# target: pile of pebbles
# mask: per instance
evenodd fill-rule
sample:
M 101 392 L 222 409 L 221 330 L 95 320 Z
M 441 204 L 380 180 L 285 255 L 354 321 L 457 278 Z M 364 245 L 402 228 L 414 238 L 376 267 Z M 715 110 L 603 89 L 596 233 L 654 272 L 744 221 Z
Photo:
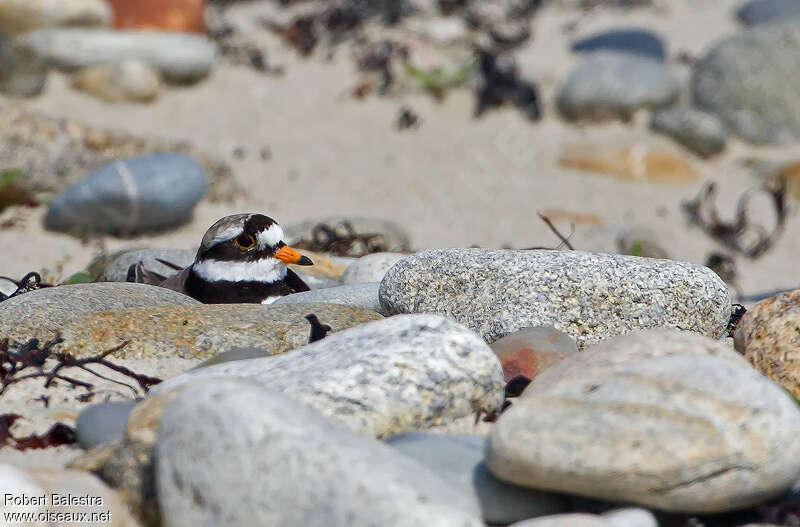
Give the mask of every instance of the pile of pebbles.
M 800 478 L 800 408 L 790 392 L 799 393 L 792 355 L 798 352 L 799 292 L 765 300 L 745 314 L 734 339 L 727 338 L 731 304 L 726 284 L 708 268 L 683 262 L 579 251 L 443 249 L 412 254 L 386 253 L 353 259 L 335 285 L 291 296 L 274 305 L 205 306 L 177 293 L 141 284 L 103 282 L 41 289 L 0 302 L 0 334 L 17 340 L 61 334 L 65 347 L 80 356 L 96 353 L 126 339 L 133 342 L 121 357 L 159 361 L 182 356 L 188 370 L 155 386 L 143 400 L 97 404 L 83 411 L 77 421 L 77 436 L 84 450 L 59 477 L 4 467 L 3 489 L 28 489 L 109 495 L 145 525 L 522 525 L 653 526 L 681 519 L 709 525 L 745 525 L 796 501 L 792 489 Z M 333 329 L 324 339 L 307 344 L 309 312 Z M 522 373 L 531 381 L 518 397 L 508 399 L 507 382 Z M 109 281 L 121 277 L 113 260 L 102 274 Z M 8 505 L 7 510 L 42 510 L 44 505 Z

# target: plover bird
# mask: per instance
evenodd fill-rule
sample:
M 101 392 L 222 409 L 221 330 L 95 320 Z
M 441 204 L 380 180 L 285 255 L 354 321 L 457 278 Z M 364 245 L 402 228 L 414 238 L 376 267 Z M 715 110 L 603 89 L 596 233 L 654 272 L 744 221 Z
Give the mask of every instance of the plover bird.
M 312 261 L 286 245 L 283 240 L 284 234 L 279 224 L 269 217 L 259 214 L 238 214 L 222 218 L 209 228 L 202 240 L 201 245 L 192 264 L 169 278 L 145 269 L 142 262 L 132 265 L 128 272 L 128 281 L 156 285 L 178 291 L 205 303 L 270 303 L 282 296 L 310 289 L 297 274 L 287 268 L 287 264 L 313 265 Z

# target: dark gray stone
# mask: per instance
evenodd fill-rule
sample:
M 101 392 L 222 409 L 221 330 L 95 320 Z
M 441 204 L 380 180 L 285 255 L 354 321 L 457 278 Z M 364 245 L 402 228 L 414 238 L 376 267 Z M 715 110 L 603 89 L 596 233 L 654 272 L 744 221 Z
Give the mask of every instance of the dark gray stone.
M 569 509 L 567 502 L 561 495 L 508 484 L 494 477 L 483 462 L 486 438 L 478 436 L 460 436 L 429 434 L 416 432 L 410 432 L 386 440 L 391 446 L 416 460 L 465 493 L 474 495 L 476 500 L 480 503 L 484 521 L 493 524 L 506 524 L 534 517 L 564 512 Z
M 206 193 L 206 176 L 201 165 L 188 156 L 171 153 L 159 153 L 111 163 L 89 174 L 86 178 L 67 188 L 51 203 L 45 218 L 45 226 L 49 229 L 72 232 L 101 232 L 127 235 L 177 226 L 189 220 L 195 206 Z
M 579 40 L 572 45 L 572 51 L 585 53 L 605 50 L 618 51 L 642 56 L 662 62 L 666 59 L 666 47 L 662 38 L 654 32 L 646 29 L 634 28 L 618 28 L 594 34 Z
M 202 382 L 213 384 L 222 378 L 241 377 L 255 380 L 264 386 L 296 398 L 355 431 L 375 437 L 387 437 L 408 431 L 445 425 L 481 410 L 491 414 L 502 406 L 504 383 L 500 363 L 490 348 L 474 333 L 453 321 L 434 315 L 404 315 L 368 323 L 330 335 L 321 340 L 279 356 L 230 362 L 188 372 L 158 385 L 151 391 L 158 393 L 189 383 Z M 292 306 L 266 306 L 278 309 Z
M 380 303 L 378 297 L 379 283 L 361 283 L 344 285 L 298 293 L 282 297 L 276 300 L 273 304 L 292 304 L 315 303 L 338 304 L 369 309 L 385 315 L 385 312 Z
M 209 39 L 201 35 L 162 31 L 146 31 L 79 28 L 42 29 L 17 37 L 19 47 L 49 66 L 67 70 L 74 70 L 89 66 L 121 62 L 127 59 L 137 59 L 148 63 L 157 68 L 166 80 L 180 83 L 197 81 L 208 75 L 215 61 L 215 47 Z
M 129 414 L 137 402 L 132 401 L 113 401 L 96 404 L 85 409 L 79 414 L 76 423 L 76 436 L 81 447 L 89 449 L 101 444 L 111 442 L 122 439 Z
M 592 119 L 597 120 L 615 118 L 629 119 L 638 110 L 644 108 L 657 108 L 670 105 L 678 98 L 680 91 L 680 84 L 667 65 L 651 59 L 631 54 L 607 51 L 591 53 L 569 76 L 559 93 L 557 103 L 560 113 L 569 120 Z
M 579 347 L 638 329 L 663 326 L 681 328 L 719 337 L 725 329 L 730 315 L 730 300 L 727 286 L 714 272 L 705 267 L 684 262 L 580 251 L 456 249 L 439 249 L 414 254 L 400 261 L 389 270 L 380 286 L 380 302 L 388 313 L 436 313 L 454 319 L 471 328 L 490 343 L 518 329 L 533 326 L 552 326 L 575 338 Z
M 752 26 L 765 23 L 785 20 L 789 18 L 800 16 L 800 1 L 796 0 L 753 0 L 742 5 L 737 11 L 737 16 L 745 25 Z
M 347 430 L 331 422 L 312 409 L 283 394 L 269 391 L 250 381 L 239 379 L 221 379 L 215 382 L 192 383 L 180 391 L 164 410 L 158 434 L 156 476 L 159 505 L 165 527 L 194 527 L 200 525 L 294 525 L 328 527 L 407 526 L 480 527 L 479 508 L 473 497 L 448 483 L 433 471 L 382 443 Z
M 189 306 L 201 304 L 190 297 L 171 290 L 143 284 L 123 283 L 91 283 L 60 286 L 41 289 L 14 297 L 0 303 L 0 335 L 20 341 L 26 341 L 31 338 L 50 339 L 63 332 L 64 328 L 71 323 L 91 315 L 126 309 L 165 306 Z
M 727 127 L 716 115 L 701 110 L 690 108 L 668 108 L 654 114 L 651 123 L 651 128 L 671 137 L 682 145 L 703 157 L 709 157 L 722 151 L 725 147 L 728 135 Z
M 726 124 L 731 131 L 756 144 L 782 144 L 795 143 L 800 137 L 800 99 L 797 95 L 796 87 L 800 82 L 800 63 L 797 59 L 800 54 L 800 20 L 794 20 L 763 25 L 742 31 L 716 44 L 696 63 L 692 79 L 692 91 L 695 105 L 699 108 L 718 115 Z

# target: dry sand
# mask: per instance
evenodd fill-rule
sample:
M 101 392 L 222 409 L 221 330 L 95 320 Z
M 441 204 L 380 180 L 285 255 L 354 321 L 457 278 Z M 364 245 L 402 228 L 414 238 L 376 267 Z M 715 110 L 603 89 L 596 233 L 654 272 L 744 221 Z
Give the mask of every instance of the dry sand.
M 563 147 L 576 143 L 655 146 L 688 158 L 706 180 L 719 182 L 722 214 L 732 213 L 735 197 L 757 181 L 739 162 L 746 156 L 790 159 L 795 148 L 756 149 L 732 139 L 725 154 L 705 162 L 647 129 L 647 115 L 631 123 L 569 125 L 558 118 L 552 102 L 559 86 L 580 57 L 568 53 L 571 40 L 604 28 L 635 25 L 655 29 L 667 37 L 671 56 L 682 50 L 697 56 L 713 41 L 736 30 L 733 0 L 674 0 L 654 9 L 600 12 L 586 16 L 580 11 L 547 6 L 535 16 L 533 39 L 516 54 L 522 72 L 539 84 L 545 105 L 545 118 L 533 125 L 511 107 L 491 112 L 478 121 L 472 118 L 474 99 L 468 90 L 455 91 L 440 104 L 421 93 L 408 93 L 400 99 L 370 96 L 360 102 L 347 96 L 359 79 L 346 45 L 328 63 L 317 56 L 304 60 L 268 34 L 270 63 L 286 66 L 284 77 L 265 76 L 241 67 L 219 65 L 210 78 L 196 86 L 169 90 L 151 105 L 109 104 L 71 90 L 62 74 L 53 73 L 43 97 L 19 103 L 47 114 L 135 132 L 185 140 L 230 160 L 243 190 L 234 204 L 200 204 L 192 223 L 165 235 L 127 240 L 105 239 L 104 247 L 143 246 L 182 248 L 196 246 L 206 228 L 221 216 L 239 211 L 260 211 L 287 223 L 330 214 L 358 215 L 393 219 L 410 231 L 415 248 L 479 245 L 487 247 L 557 245 L 557 241 L 535 212 L 554 209 L 600 217 L 603 225 L 578 224 L 572 242 L 579 249 L 615 251 L 615 238 L 620 228 L 648 227 L 671 257 L 701 263 L 716 246 L 700 231 L 688 227 L 678 203 L 695 195 L 701 183 L 682 187 L 628 182 L 561 168 L 556 161 Z M 98 248 L 68 236 L 44 231 L 40 224 L 45 208 L 2 213 L 0 221 L 20 212 L 26 219 L 18 226 L 0 231 L 0 274 L 20 277 L 28 271 L 46 269 L 63 277 L 84 268 Z M 746 294 L 799 285 L 800 225 L 795 214 L 774 249 L 757 261 L 738 260 L 740 283 Z M 25 455 L 2 449 L 0 460 L 21 464 L 68 460 L 77 450 L 65 448 Z M 25 407 L 41 392 L 39 383 L 14 387 L 3 399 L 0 413 Z M 393 125 L 401 105 L 410 105 L 423 121 L 419 130 L 399 132 Z M 73 410 L 80 407 L 62 387 L 55 392 L 53 405 Z M 144 373 L 161 368 L 185 369 L 155 362 L 144 366 Z M 689 68 L 673 63 L 677 75 L 688 80 Z M 43 418 L 29 425 L 41 433 L 49 421 Z M 268 146 L 273 158 L 262 162 L 258 152 Z M 241 146 L 247 155 L 239 161 L 232 152 Z M 244 17 L 251 7 L 236 5 Z M 575 32 L 565 33 L 566 24 L 575 24 Z M 570 225 L 561 220 L 559 227 L 567 233 Z

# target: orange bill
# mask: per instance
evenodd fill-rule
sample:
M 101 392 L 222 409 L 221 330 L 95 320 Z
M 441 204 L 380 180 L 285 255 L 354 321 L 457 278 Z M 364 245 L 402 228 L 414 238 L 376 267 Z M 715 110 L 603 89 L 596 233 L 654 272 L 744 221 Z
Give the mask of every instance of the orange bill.
M 280 260 L 288 264 L 307 265 L 313 265 L 313 262 L 307 257 L 302 255 L 298 252 L 288 246 L 283 246 L 274 256 Z

